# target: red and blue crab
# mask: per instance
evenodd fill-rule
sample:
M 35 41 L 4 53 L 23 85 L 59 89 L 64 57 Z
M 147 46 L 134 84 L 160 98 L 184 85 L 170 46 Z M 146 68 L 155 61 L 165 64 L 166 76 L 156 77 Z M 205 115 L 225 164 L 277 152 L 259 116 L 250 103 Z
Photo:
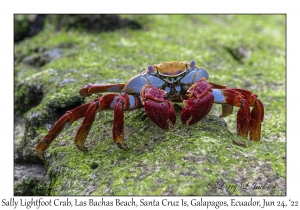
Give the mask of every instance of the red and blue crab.
M 251 140 L 260 141 L 261 131 L 261 126 L 264 116 L 264 107 L 257 95 L 245 89 L 229 88 L 223 85 L 219 85 L 208 81 L 209 74 L 204 68 L 195 66 L 195 61 L 188 62 L 166 62 L 159 64 L 148 66 L 147 70 L 131 78 L 127 84 L 89 84 L 83 87 L 79 92 L 81 96 L 88 96 L 105 92 L 110 92 L 110 93 L 94 99 L 92 102 L 84 104 L 72 110 L 68 111 L 58 120 L 44 137 L 40 141 L 35 148 L 40 158 L 43 159 L 45 151 L 62 130 L 67 122 L 73 122 L 81 118 L 84 118 L 75 136 L 74 143 L 80 150 L 87 151 L 84 143 L 94 121 L 97 112 L 105 110 L 114 110 L 114 116 L 112 132 L 114 141 L 119 148 L 126 150 L 128 149 L 123 140 L 124 132 L 124 111 L 144 108 L 148 117 L 159 127 L 163 129 L 169 129 L 170 124 L 174 125 L 176 121 L 176 115 L 171 102 L 183 102 L 185 106 L 182 108 L 181 117 L 181 122 L 185 125 L 191 125 L 197 123 L 207 115 L 215 102 L 222 105 L 222 116 L 224 117 L 232 113 L 233 106 L 240 107 L 237 116 L 237 134 L 245 138 L 249 135 Z M 249 107 L 253 107 L 251 111 Z

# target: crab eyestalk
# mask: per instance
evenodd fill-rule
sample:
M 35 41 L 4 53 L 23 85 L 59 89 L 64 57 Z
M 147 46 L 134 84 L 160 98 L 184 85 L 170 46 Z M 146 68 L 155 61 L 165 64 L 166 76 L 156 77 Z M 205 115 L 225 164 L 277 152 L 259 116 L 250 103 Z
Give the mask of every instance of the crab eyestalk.
M 194 69 L 196 65 L 194 64 L 196 64 L 194 60 L 191 60 L 190 62 L 190 66 L 193 70 Z
M 156 73 L 154 67 L 150 65 L 149 64 L 148 68 L 147 68 L 149 73 L 152 74 L 152 75 Z

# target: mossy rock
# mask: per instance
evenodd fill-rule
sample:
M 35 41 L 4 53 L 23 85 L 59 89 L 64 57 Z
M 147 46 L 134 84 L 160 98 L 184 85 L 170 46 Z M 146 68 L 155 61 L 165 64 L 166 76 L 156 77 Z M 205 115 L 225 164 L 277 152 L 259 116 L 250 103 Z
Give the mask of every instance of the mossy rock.
M 43 167 L 42 165 L 34 164 L 25 164 L 21 165 L 19 164 L 15 164 L 14 187 L 14 196 L 44 196 L 49 195 L 50 191 L 50 180 L 46 175 L 46 171 Z
M 46 18 L 46 26 L 39 34 L 15 45 L 15 54 L 21 56 L 15 64 L 15 86 L 20 88 L 15 88 L 15 113 L 20 113 L 15 117 L 23 119 L 24 126 L 15 125 L 21 131 L 15 138 L 16 150 L 18 154 L 17 162 L 36 162 L 43 163 L 47 171 L 47 176 L 51 181 L 49 195 L 286 195 L 286 144 L 285 57 L 285 15 L 124 15 L 120 17 L 134 20 L 142 25 L 139 31 L 128 28 L 100 33 L 71 29 L 57 31 L 53 22 Z M 73 139 L 80 125 L 81 120 L 66 125 L 63 131 L 47 150 L 44 163 L 40 161 L 34 151 L 34 147 L 47 131 L 66 111 L 93 100 L 96 96 L 84 98 L 78 95 L 79 88 L 89 83 L 125 83 L 131 77 L 146 69 L 148 65 L 177 60 L 182 61 L 196 60 L 196 65 L 205 67 L 210 73 L 210 81 L 232 87 L 244 88 L 258 94 L 265 107 L 265 119 L 262 125 L 262 137 L 260 142 L 252 142 L 236 135 L 236 115 L 238 108 L 227 118 L 219 118 L 220 106 L 216 104 L 206 118 L 192 126 L 185 126 L 180 123 L 180 109 L 176 109 L 177 124 L 169 130 L 162 130 L 153 124 L 142 109 L 125 113 L 125 139 L 130 151 L 120 150 L 113 142 L 111 133 L 113 117 L 113 112 L 99 112 L 86 141 L 88 152 L 79 151 L 73 144 Z M 61 56 L 38 67 L 24 62 L 24 58 L 43 51 L 38 49 L 53 50 L 64 45 Z M 41 94 L 37 104 L 30 95 L 38 86 Z M 240 147 L 232 143 L 233 140 L 245 142 L 248 147 Z M 254 186 L 263 185 L 266 183 L 271 187 L 258 189 Z M 23 105 L 25 110 L 20 110 Z

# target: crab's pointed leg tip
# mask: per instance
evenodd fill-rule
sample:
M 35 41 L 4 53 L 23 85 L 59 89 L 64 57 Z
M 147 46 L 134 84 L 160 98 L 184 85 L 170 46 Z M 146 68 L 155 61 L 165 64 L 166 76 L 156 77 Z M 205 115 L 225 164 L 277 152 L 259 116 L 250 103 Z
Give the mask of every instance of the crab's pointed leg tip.
M 117 143 L 117 146 L 121 149 L 125 150 L 126 151 L 130 148 L 126 147 L 128 146 L 123 143 Z
M 44 153 L 37 153 L 38 157 L 42 160 L 44 161 L 45 160 Z
M 89 150 L 83 145 L 76 145 L 78 149 L 84 152 L 87 152 Z

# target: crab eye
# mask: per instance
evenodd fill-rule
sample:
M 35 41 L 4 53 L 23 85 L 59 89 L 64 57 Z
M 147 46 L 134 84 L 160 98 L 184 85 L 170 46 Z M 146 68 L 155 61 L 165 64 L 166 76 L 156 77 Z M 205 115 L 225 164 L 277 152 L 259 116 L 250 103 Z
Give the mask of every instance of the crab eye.
M 148 68 L 148 72 L 153 75 L 156 75 L 157 74 L 157 70 L 156 69 L 155 70 L 153 66 L 149 65 Z
M 193 60 L 190 61 L 190 66 L 192 69 L 195 68 L 195 61 Z

